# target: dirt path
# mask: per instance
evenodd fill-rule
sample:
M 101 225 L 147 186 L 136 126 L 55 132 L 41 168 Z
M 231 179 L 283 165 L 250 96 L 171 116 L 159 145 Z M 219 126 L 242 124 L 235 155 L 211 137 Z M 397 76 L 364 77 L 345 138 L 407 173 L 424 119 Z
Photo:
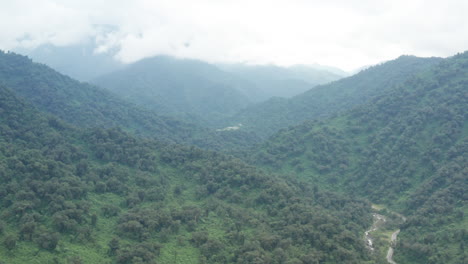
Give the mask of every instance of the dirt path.
M 398 231 L 393 232 L 391 236 L 391 240 L 389 248 L 387 252 L 387 254 L 386 258 L 388 263 L 393 264 L 397 264 L 393 259 L 393 255 L 394 251 L 393 247 L 394 247 L 396 243 L 397 237 L 400 231 L 400 229 L 396 230 Z

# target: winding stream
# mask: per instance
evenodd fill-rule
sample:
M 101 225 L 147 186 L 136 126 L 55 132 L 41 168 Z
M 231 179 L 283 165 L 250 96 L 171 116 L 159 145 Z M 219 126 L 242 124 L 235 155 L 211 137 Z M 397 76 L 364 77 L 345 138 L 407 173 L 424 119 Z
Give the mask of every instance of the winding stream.
M 373 246 L 373 239 L 370 234 L 370 232 L 372 232 L 378 230 L 380 226 L 386 222 L 386 218 L 382 215 L 374 213 L 373 216 L 373 224 L 370 229 L 365 232 L 365 238 L 367 247 L 372 251 L 374 251 L 375 250 Z
M 373 213 L 373 223 L 370 229 L 365 232 L 365 237 L 366 245 L 372 252 L 375 250 L 372 235 L 371 237 L 371 232 L 379 230 L 386 222 L 387 221 L 385 216 L 375 213 Z M 396 244 L 397 237 L 400 231 L 400 229 L 399 229 L 394 232 L 391 235 L 389 246 L 386 257 L 387 262 L 391 264 L 398 264 L 393 260 L 394 248 Z M 391 212 L 401 218 L 404 222 L 406 221 L 406 217 L 403 216 L 397 213 Z

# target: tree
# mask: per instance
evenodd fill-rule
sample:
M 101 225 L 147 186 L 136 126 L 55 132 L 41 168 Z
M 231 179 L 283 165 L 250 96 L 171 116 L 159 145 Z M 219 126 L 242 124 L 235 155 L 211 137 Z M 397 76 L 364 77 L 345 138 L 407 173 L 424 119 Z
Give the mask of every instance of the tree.
M 3 243 L 5 247 L 9 250 L 13 250 L 16 247 L 17 241 L 18 240 L 16 236 L 12 235 L 7 235 L 5 238 Z
M 40 233 L 39 233 L 36 239 L 36 242 L 41 248 L 49 250 L 54 250 L 56 247 L 59 241 L 59 234 L 55 232 L 45 231 Z
M 120 248 L 120 243 L 118 239 L 118 238 L 115 237 L 111 239 L 108 244 L 109 247 L 108 254 L 111 256 L 115 255 L 116 251 Z

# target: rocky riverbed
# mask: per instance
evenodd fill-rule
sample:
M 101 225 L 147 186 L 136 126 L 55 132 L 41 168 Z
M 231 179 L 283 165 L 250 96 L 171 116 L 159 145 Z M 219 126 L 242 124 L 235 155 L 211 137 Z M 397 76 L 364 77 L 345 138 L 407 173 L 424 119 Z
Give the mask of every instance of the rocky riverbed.
M 387 223 L 387 217 L 381 214 L 373 213 L 373 223 L 371 227 L 366 231 L 364 235 L 366 245 L 371 252 L 375 252 L 375 247 L 374 243 L 375 235 L 378 231 L 383 229 Z M 399 229 L 392 232 L 389 242 L 388 249 L 386 256 L 387 262 L 391 264 L 397 264 L 393 259 L 394 249 L 400 229 Z M 390 212 L 400 218 L 403 222 L 407 220 L 405 217 L 397 213 Z M 373 205 L 373 209 L 377 211 L 381 209 Z

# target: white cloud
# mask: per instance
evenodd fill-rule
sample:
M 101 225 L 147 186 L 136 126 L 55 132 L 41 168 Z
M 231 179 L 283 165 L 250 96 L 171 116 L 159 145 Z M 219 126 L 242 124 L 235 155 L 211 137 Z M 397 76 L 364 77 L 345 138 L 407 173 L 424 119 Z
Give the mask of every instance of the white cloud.
M 260 63 L 274 63 L 283 65 L 317 63 L 332 65 L 349 70 L 363 65 L 375 63 L 405 54 L 413 54 L 423 56 L 447 56 L 466 49 L 468 41 L 468 4 L 463 0 L 436 1 L 432 0 L 395 1 L 345 0 L 313 1 L 299 0 L 249 0 L 200 0 L 196 1 L 172 0 L 142 0 L 126 1 L 84 0 L 78 1 L 60 0 L 0 0 L 0 31 L 0 48 L 33 47 L 46 43 L 57 45 L 68 45 L 78 43 L 89 37 L 96 38 L 98 45 L 96 52 L 106 52 L 112 48 L 119 48 L 117 58 L 125 62 L 131 62 L 148 56 L 163 54 L 201 59 L 213 62 L 222 61 Z M 103 25 L 112 25 L 113 31 L 103 30 Z

